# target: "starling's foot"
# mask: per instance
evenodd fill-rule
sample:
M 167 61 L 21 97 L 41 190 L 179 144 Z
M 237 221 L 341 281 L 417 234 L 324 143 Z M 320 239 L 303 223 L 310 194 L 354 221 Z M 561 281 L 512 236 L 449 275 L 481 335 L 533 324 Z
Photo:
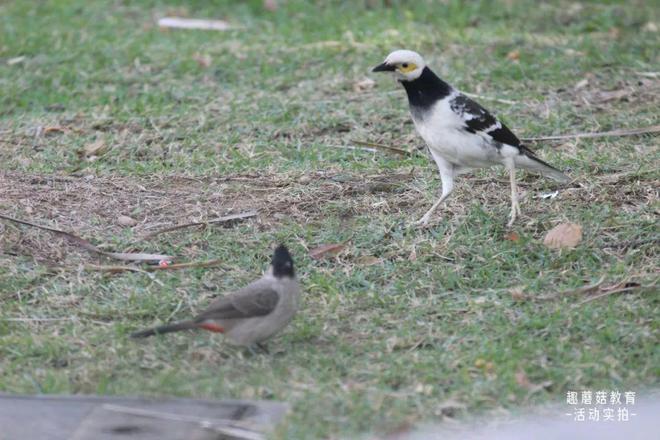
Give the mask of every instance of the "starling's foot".
M 430 218 L 432 213 L 428 213 L 428 211 L 422 218 L 417 221 L 412 223 L 412 226 L 417 226 L 424 227 L 428 225 Z
M 519 205 L 517 201 L 517 198 L 513 198 L 514 202 L 512 204 L 509 223 L 508 221 L 507 226 L 507 227 L 511 227 L 514 223 L 517 218 L 517 216 L 521 215 L 521 211 Z

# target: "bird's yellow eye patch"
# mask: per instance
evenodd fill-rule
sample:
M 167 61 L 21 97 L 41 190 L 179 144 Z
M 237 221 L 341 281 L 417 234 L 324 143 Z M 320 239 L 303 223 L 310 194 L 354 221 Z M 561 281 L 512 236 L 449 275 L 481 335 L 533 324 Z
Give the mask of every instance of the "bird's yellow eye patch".
M 398 65 L 398 70 L 403 73 L 408 73 L 413 71 L 417 69 L 417 65 L 413 63 L 403 63 Z

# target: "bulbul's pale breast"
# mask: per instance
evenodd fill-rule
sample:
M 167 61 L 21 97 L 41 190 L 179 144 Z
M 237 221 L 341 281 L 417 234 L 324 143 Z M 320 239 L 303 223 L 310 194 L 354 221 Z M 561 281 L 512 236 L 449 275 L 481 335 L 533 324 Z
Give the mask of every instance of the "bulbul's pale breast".
M 230 331 L 225 333 L 229 341 L 237 345 L 250 345 L 268 339 L 285 328 L 295 316 L 299 306 L 300 289 L 297 281 L 288 279 L 274 281 L 271 287 L 278 292 L 280 298 L 274 310 L 268 315 L 239 320 L 235 320 L 232 324 Z

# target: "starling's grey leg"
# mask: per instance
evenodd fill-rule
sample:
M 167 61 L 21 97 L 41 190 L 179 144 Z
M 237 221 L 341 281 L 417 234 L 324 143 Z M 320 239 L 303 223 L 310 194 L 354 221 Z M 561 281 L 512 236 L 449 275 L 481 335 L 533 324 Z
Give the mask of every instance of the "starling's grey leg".
M 440 197 L 424 215 L 420 220 L 414 223 L 416 225 L 427 225 L 431 216 L 441 203 L 446 200 L 453 190 L 454 166 L 438 155 L 434 154 L 433 150 L 430 150 L 435 160 L 439 170 L 442 184 L 442 192 Z
M 506 165 L 510 175 L 511 195 L 511 208 L 510 219 L 506 227 L 511 227 L 514 223 L 516 219 L 517 215 L 521 215 L 521 211 L 518 202 L 518 198 L 515 172 L 516 172 L 515 166 L 512 161 Z

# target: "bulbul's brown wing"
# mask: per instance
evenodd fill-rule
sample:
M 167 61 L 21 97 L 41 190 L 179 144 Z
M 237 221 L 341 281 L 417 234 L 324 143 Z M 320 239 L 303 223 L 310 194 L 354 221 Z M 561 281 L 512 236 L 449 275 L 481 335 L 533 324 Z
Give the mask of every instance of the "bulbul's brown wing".
M 279 295 L 274 289 L 257 282 L 228 296 L 214 301 L 204 312 L 195 317 L 194 322 L 202 322 L 209 319 L 232 319 L 247 318 L 267 315 L 275 309 L 279 300 Z

